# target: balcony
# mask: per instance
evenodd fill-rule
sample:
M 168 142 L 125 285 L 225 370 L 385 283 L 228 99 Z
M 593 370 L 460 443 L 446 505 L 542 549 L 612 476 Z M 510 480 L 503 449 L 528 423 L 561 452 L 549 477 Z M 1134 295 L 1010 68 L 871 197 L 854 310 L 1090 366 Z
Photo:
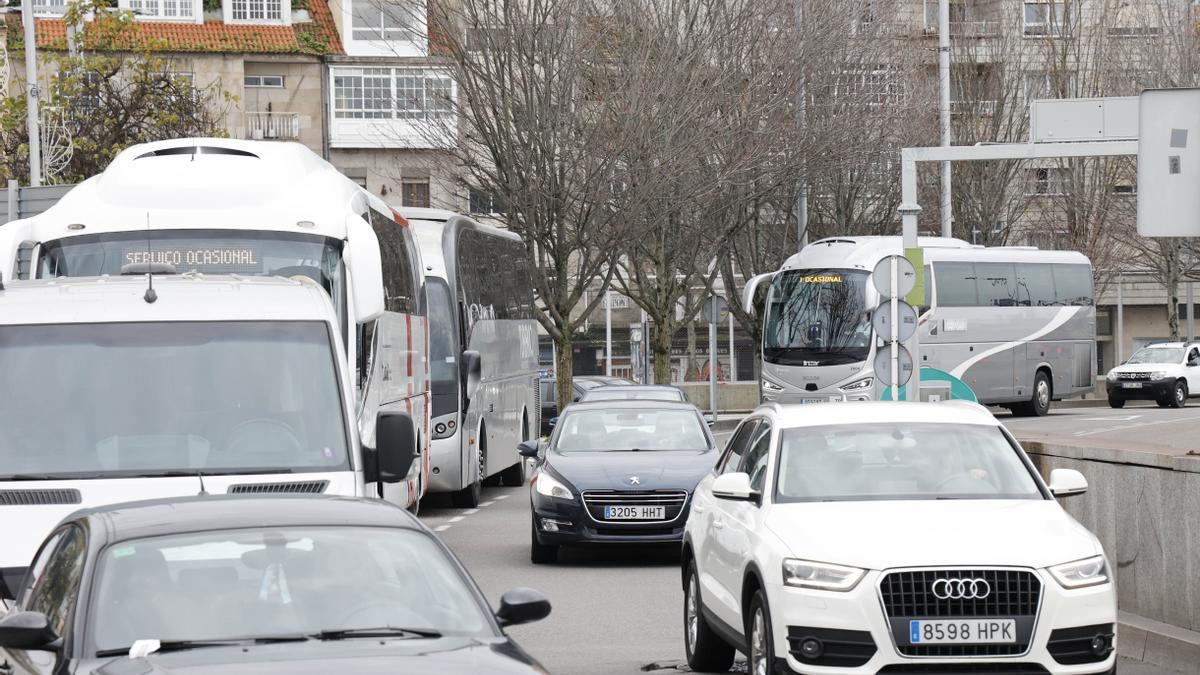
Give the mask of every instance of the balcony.
M 245 138 L 255 140 L 298 140 L 300 135 L 300 113 L 280 112 L 246 112 Z
M 970 39 L 979 39 L 1000 36 L 1002 27 L 999 21 L 979 20 L 952 20 L 949 25 L 951 38 Z M 927 22 L 923 32 L 928 36 L 938 36 L 938 27 L 936 21 Z
M 994 115 L 998 101 L 992 100 L 981 100 L 977 101 L 963 100 L 952 100 L 950 108 L 952 115 L 971 115 L 979 117 L 989 117 Z

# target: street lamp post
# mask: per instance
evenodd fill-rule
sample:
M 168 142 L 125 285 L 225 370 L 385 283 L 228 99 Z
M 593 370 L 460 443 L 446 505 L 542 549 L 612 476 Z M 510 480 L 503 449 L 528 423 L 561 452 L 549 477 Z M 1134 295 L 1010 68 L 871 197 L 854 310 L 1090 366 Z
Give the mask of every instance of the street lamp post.
M 32 0 L 24 0 L 21 7 L 24 38 L 27 104 L 27 123 L 30 171 L 30 186 L 40 186 L 42 181 L 41 154 L 41 144 L 38 111 L 39 107 L 38 100 L 39 91 L 38 86 L 36 54 L 36 35 Z

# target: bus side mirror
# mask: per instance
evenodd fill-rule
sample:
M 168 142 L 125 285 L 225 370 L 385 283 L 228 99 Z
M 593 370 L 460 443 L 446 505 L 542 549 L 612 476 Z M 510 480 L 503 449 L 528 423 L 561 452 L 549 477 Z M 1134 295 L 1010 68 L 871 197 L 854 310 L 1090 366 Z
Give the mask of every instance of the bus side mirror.
M 775 272 L 756 275 L 746 282 L 742 296 L 742 308 L 748 313 L 753 314 L 755 310 L 755 306 L 754 302 L 759 286 L 772 280 L 775 275 Z
M 362 324 L 378 318 L 384 312 L 385 306 L 383 284 L 382 261 L 377 237 L 372 227 L 361 217 L 351 215 L 346 217 L 347 237 L 343 255 L 350 282 L 350 294 L 353 307 L 353 319 L 355 323 Z
M 395 483 L 404 481 L 417 455 L 416 434 L 412 418 L 407 412 L 380 412 L 376 419 L 376 442 L 374 450 L 364 448 L 365 482 L 370 483 L 376 482 Z
M 460 374 L 464 391 L 468 400 L 473 398 L 479 386 L 481 379 L 481 357 L 478 351 L 471 350 L 467 350 L 463 352 L 460 366 L 461 370 Z

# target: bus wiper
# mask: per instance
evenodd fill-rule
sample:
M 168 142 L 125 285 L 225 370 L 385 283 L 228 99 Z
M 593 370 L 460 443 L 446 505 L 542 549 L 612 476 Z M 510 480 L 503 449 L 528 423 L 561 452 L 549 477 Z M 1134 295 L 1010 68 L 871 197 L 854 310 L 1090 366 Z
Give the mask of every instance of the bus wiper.
M 364 637 L 368 638 L 381 637 L 437 638 L 442 637 L 442 633 L 438 631 L 429 629 L 405 628 L 389 626 L 381 627 L 345 629 L 329 629 L 323 630 L 311 636 L 320 640 L 340 640 L 349 638 Z
M 244 646 L 248 644 L 268 644 L 288 642 L 301 642 L 311 640 L 310 636 L 299 634 L 291 635 L 273 635 L 239 638 L 204 640 L 178 640 L 162 641 L 152 653 L 161 653 L 211 647 Z M 96 657 L 101 658 L 128 655 L 132 647 L 97 650 Z

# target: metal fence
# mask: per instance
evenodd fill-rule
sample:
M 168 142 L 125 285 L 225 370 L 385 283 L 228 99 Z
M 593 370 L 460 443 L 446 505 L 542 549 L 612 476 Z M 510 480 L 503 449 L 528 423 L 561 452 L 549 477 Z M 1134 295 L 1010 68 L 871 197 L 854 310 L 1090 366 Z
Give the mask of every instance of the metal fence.
M 75 184 L 32 187 L 17 187 L 14 181 L 9 183 L 7 189 L 0 189 L 0 202 L 7 206 L 0 215 L 3 219 L 0 223 L 5 223 L 13 220 L 30 217 L 44 212 L 58 202 Z

